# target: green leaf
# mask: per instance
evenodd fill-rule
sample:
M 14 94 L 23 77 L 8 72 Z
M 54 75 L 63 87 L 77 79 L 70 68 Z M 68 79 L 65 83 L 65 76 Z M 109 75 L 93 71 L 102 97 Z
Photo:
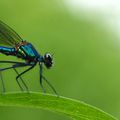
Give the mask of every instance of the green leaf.
M 0 106 L 8 106 L 25 107 L 40 108 L 45 109 L 56 112 L 59 112 L 65 114 L 71 118 L 73 118 L 75 120 L 117 120 L 115 118 L 99 109 L 87 104 L 86 103 L 71 99 L 63 97 L 59 97 L 51 95 L 45 95 L 38 93 L 33 92 L 29 93 L 11 93 L 1 94 L 0 97 Z

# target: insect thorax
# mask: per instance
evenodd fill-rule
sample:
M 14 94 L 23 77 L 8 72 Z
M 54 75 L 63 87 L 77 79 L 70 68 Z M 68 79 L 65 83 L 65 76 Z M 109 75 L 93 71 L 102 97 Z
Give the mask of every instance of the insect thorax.
M 16 49 L 17 53 L 16 56 L 23 59 L 30 61 L 36 61 L 39 56 L 40 56 L 36 50 L 31 43 L 28 43 L 24 41 L 24 42 L 19 43 L 21 44 L 16 45 Z

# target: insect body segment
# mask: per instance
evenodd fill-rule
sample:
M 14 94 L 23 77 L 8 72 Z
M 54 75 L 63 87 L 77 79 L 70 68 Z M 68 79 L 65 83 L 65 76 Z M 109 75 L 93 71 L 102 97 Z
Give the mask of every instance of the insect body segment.
M 36 51 L 32 45 L 33 44 L 28 43 L 27 45 L 22 46 L 21 45 L 19 49 L 23 51 L 24 52 L 26 56 L 25 59 L 30 59 L 34 60 L 34 59 L 39 57 L 40 56 L 37 51 Z
M 40 56 L 31 43 L 27 43 L 28 42 L 22 41 L 26 43 L 25 44 L 20 43 L 22 44 L 14 46 L 16 47 L 16 56 L 23 59 L 29 61 L 30 61 L 34 62 L 32 61 L 37 62 L 37 58 L 40 57 Z
M 16 52 L 15 48 L 12 48 L 0 46 L 0 53 L 2 53 L 6 55 L 14 55 L 15 57 Z

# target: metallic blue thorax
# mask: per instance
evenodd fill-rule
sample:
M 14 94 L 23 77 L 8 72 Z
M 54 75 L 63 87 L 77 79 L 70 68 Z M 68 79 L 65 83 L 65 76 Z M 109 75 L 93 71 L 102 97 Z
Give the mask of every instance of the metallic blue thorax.
M 30 60 L 40 57 L 39 53 L 38 53 L 31 43 L 28 43 L 28 44 L 20 46 L 17 52 L 17 56 L 22 58 L 25 59 L 32 59 Z

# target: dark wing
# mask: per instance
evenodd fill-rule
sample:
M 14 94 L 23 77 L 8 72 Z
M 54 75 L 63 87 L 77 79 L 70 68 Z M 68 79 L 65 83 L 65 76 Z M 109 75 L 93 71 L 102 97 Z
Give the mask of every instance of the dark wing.
M 1 44 L 14 47 L 15 45 L 16 44 L 22 41 L 22 38 L 11 28 L 7 25 L 1 21 L 0 22 L 0 44 Z

